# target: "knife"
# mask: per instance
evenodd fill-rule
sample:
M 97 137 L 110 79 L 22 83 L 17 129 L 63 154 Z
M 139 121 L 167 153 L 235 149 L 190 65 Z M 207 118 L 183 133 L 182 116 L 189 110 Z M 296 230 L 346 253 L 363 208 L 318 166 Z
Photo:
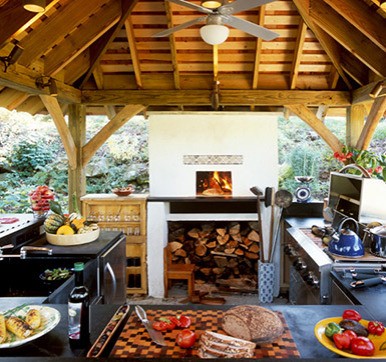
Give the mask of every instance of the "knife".
M 162 346 L 166 346 L 162 333 L 159 331 L 154 330 L 149 321 L 147 318 L 147 314 L 143 308 L 137 305 L 136 307 L 135 305 L 135 311 L 137 315 L 145 327 L 149 334 L 152 340 L 157 344 Z

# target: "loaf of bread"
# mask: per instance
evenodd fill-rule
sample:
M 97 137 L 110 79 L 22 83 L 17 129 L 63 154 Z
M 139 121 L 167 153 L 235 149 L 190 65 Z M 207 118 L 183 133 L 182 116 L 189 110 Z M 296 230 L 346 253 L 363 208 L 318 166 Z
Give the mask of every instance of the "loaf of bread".
M 236 338 L 240 338 L 258 343 L 266 343 L 274 341 L 283 334 L 284 328 L 281 320 L 275 312 L 263 307 L 252 305 L 244 305 L 231 308 L 224 313 L 222 321 L 222 328 L 227 334 Z
M 252 342 L 213 332 L 209 331 L 205 331 L 201 336 L 198 351 L 198 356 L 201 358 L 252 358 L 254 355 L 256 344 Z

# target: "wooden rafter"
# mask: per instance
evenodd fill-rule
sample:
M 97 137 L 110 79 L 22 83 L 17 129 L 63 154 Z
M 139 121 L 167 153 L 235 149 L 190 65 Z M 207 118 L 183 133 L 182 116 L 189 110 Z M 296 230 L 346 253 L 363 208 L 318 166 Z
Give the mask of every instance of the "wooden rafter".
M 293 0 L 293 1 L 302 17 L 308 26 L 313 32 L 325 51 L 328 55 L 337 71 L 344 82 L 348 88 L 348 89 L 352 89 L 352 86 L 340 64 L 341 60 L 340 55 L 340 45 L 329 35 L 314 22 L 310 15 L 309 10 L 309 0 Z
M 371 141 L 372 137 L 379 122 L 381 118 L 386 112 L 386 95 L 375 99 L 368 116 L 357 143 L 356 148 L 361 149 L 367 149 Z
M 327 144 L 334 152 L 341 151 L 343 145 L 333 133 L 316 117 L 314 113 L 305 106 L 300 104 L 295 105 L 285 105 L 285 107 L 295 114 L 316 131 L 319 135 Z
M 21 40 L 20 45 L 25 49 L 19 60 L 19 64 L 26 66 L 30 65 L 32 61 L 38 58 L 58 43 L 59 40 L 63 40 L 69 33 L 69 31 L 77 27 L 88 20 L 90 14 L 96 13 L 101 6 L 107 1 L 105 0 L 96 0 L 92 1 L 86 0 L 80 0 L 76 1 L 70 1 L 67 5 L 62 7 L 61 12 L 57 12 L 48 18 L 27 37 Z M 81 7 L 82 11 L 78 11 Z
M 180 72 L 179 67 L 177 50 L 176 46 L 175 35 L 173 32 L 169 37 L 170 50 L 171 54 L 172 63 L 173 71 L 174 85 L 175 89 L 179 89 L 181 88 L 180 79 Z M 166 1 L 165 2 L 165 8 L 168 28 L 170 28 L 174 26 L 173 14 L 172 8 L 170 2 Z
M 314 22 L 316 23 L 325 31 L 345 48 L 351 52 L 362 62 L 380 76 L 386 76 L 386 69 L 384 65 L 385 56 L 385 52 L 373 43 L 353 25 L 349 23 L 325 3 L 321 0 L 311 0 L 310 15 Z
M 357 89 L 352 92 L 352 104 L 356 104 L 373 101 L 374 100 L 370 95 L 370 94 L 377 84 L 382 81 L 386 82 L 386 78 L 373 82 L 368 84 L 362 87 Z M 383 88 L 378 96 L 383 97 L 381 96 L 386 97 L 386 88 Z
M 302 52 L 306 34 L 307 26 L 302 19 L 300 22 L 298 29 L 298 33 L 295 47 L 294 52 L 294 59 L 293 59 L 291 71 L 290 76 L 290 89 L 294 89 L 296 86 L 297 79 L 298 75 L 299 67 L 301 60 Z
M 93 55 L 92 53 L 91 63 L 88 71 L 83 78 L 79 86 L 81 88 L 85 85 L 91 76 L 93 72 L 95 66 L 97 65 L 101 58 L 122 28 L 127 18 L 130 14 L 135 5 L 137 4 L 138 0 L 132 0 L 130 1 L 121 1 L 122 10 L 121 11 L 121 17 L 119 21 L 115 27 L 106 32 L 104 36 L 99 39 L 99 41 L 95 42 L 91 48 L 93 49 Z
M 129 120 L 134 116 L 143 111 L 146 107 L 142 105 L 138 104 L 131 104 L 126 106 L 112 119 L 83 147 L 82 151 L 83 157 L 82 156 L 83 167 L 85 167 L 95 153 L 111 135 L 121 127 Z
M 77 31 L 72 33 L 62 42 L 49 53 L 47 55 L 44 60 L 46 75 L 55 75 L 80 54 L 114 25 L 118 22 L 120 14 L 120 8 L 118 2 L 114 2 L 110 5 L 103 8 L 78 27 Z
M 29 96 L 29 95 L 23 92 L 18 91 L 11 88 L 7 88 L 0 92 L 0 104 L 1 104 L 6 108 L 10 110 L 11 110 L 15 109 L 25 101 Z
M 142 90 L 143 86 L 141 76 L 140 61 L 139 61 L 137 49 L 135 39 L 133 26 L 129 18 L 128 17 L 125 21 L 125 27 L 126 35 L 128 40 L 131 59 L 134 71 L 134 75 L 136 80 L 137 88 Z
M 368 38 L 381 49 L 386 53 L 386 22 L 382 17 L 370 10 L 370 9 L 364 2 L 347 0 L 323 0 L 338 13 L 342 15 L 347 21 L 358 29 Z
M 255 58 L 254 65 L 253 74 L 252 85 L 252 89 L 256 89 L 258 88 L 259 78 L 259 71 L 261 58 L 260 56 L 262 49 L 262 45 L 263 43 L 262 38 L 258 37 L 256 40 L 256 49 L 254 57 Z M 259 7 L 258 25 L 263 26 L 264 26 L 265 10 L 266 7 L 267 6 L 263 5 Z
M 45 95 L 40 95 L 40 98 L 47 110 L 50 114 L 54 122 L 63 143 L 64 148 L 66 152 L 68 159 L 69 167 L 74 170 L 77 166 L 77 162 L 76 159 L 77 149 L 75 145 L 74 140 L 67 125 L 65 120 L 60 106 L 56 98 L 51 96 Z

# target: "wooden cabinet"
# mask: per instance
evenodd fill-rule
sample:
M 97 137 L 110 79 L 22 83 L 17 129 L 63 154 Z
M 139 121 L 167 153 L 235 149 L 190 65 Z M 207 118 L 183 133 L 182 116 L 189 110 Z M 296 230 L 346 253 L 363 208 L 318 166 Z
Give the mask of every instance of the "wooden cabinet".
M 135 194 L 125 197 L 119 197 L 113 194 L 89 194 L 81 197 L 82 207 L 82 213 L 88 220 L 97 221 L 101 229 L 123 231 L 126 235 L 126 282 L 128 294 L 147 294 L 147 265 L 146 261 L 147 239 L 146 232 L 147 216 L 146 214 L 147 196 L 142 194 Z

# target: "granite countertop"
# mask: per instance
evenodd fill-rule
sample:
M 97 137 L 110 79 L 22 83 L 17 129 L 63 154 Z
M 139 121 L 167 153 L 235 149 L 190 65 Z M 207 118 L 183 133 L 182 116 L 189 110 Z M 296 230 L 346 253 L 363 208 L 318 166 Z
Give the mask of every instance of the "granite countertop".
M 325 361 L 339 357 L 324 347 L 319 343 L 314 335 L 314 327 L 317 322 L 323 319 L 338 316 L 349 306 L 306 306 L 278 305 L 266 307 L 282 313 L 284 317 L 303 360 L 313 359 L 313 361 Z M 57 327 L 45 335 L 20 347 L 9 349 L 0 349 L 0 361 L 8 361 L 12 360 L 16 362 L 24 361 L 28 355 L 28 361 L 44 361 L 48 362 L 55 361 L 82 361 L 86 351 L 72 351 L 69 346 L 67 336 L 67 305 L 50 305 L 61 313 L 61 319 Z M 94 342 L 118 307 L 111 305 L 97 305 L 91 307 L 91 341 Z M 158 310 L 176 308 L 180 310 L 189 309 L 219 309 L 226 310 L 232 306 L 209 306 L 197 305 L 173 306 L 163 305 L 161 306 L 153 305 L 151 306 L 142 306 L 146 309 Z M 0 309 L 3 310 L 18 305 L 17 303 L 26 303 L 25 298 L 22 300 L 12 299 L 4 300 L 0 299 Z M 358 306 L 357 310 L 362 314 L 364 318 L 371 318 L 370 314 L 364 306 Z M 282 361 L 295 361 L 300 359 L 289 358 Z M 98 360 L 115 360 L 110 358 L 102 358 Z M 187 362 L 195 358 L 186 358 Z M 33 298 L 29 302 L 33 304 Z M 131 307 L 131 313 L 133 313 L 133 308 Z M 123 359 L 114 359 L 118 361 Z

